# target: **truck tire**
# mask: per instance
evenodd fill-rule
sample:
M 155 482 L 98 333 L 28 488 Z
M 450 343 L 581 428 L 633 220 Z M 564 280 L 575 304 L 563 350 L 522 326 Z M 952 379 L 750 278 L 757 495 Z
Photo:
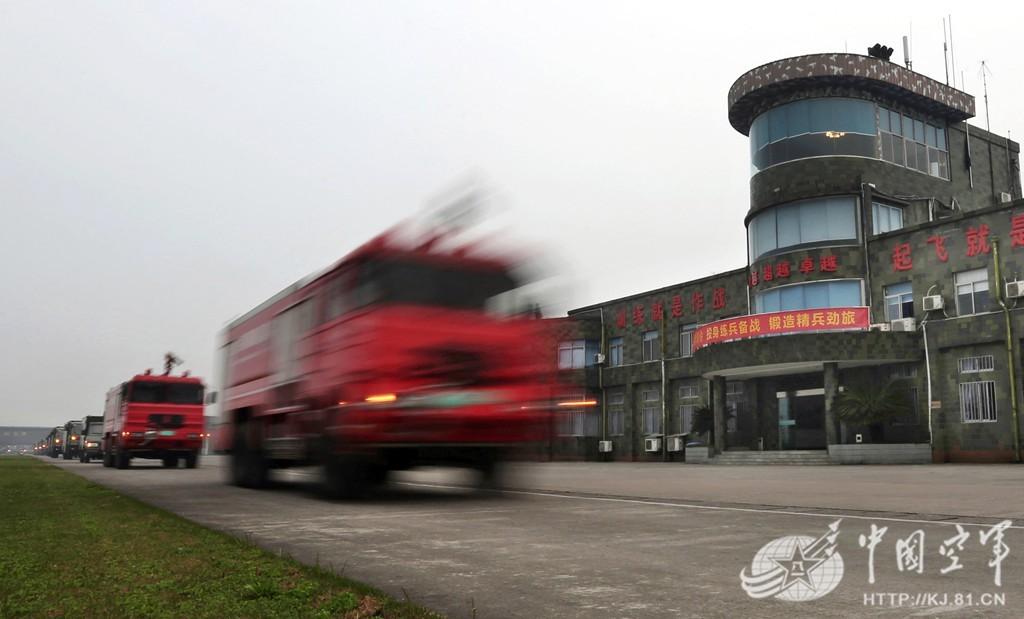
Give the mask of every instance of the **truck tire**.
M 119 450 L 115 453 L 114 458 L 116 468 L 121 469 L 126 469 L 130 468 L 130 457 L 126 451 Z
M 64 460 L 71 460 L 72 456 L 72 455 L 69 450 L 65 450 L 63 457 Z
M 88 462 L 88 458 L 85 451 L 84 451 L 79 454 L 79 459 L 80 463 L 86 463 Z
M 178 464 L 178 460 L 177 456 L 166 456 L 162 458 L 162 464 L 164 468 L 177 468 Z
M 113 461 L 112 454 L 108 451 L 104 451 L 102 458 L 102 465 L 107 468 L 113 467 Z
M 331 454 L 325 457 L 324 474 L 324 490 L 328 497 L 339 499 L 349 499 L 361 497 L 365 495 L 370 484 L 370 468 L 367 462 L 362 458 L 355 456 Z
M 269 480 L 269 470 L 268 463 L 260 448 L 256 445 L 250 446 L 250 424 L 255 422 L 244 422 L 236 425 L 235 435 L 230 458 L 230 479 L 233 484 L 241 487 L 258 489 L 266 486 Z
M 501 489 L 504 481 L 503 477 L 504 469 L 500 453 L 496 451 L 485 451 L 478 458 L 475 464 L 475 468 L 479 474 L 478 488 L 482 490 L 496 490 Z
M 186 468 L 193 469 L 198 467 L 199 461 L 199 452 L 189 452 L 185 457 L 185 464 Z

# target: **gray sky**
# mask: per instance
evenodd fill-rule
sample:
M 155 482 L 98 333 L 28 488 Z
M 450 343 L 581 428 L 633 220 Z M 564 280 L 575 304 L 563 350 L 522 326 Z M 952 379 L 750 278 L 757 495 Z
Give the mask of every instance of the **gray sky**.
M 546 245 L 572 283 L 557 300 L 560 310 L 743 266 L 749 166 L 746 140 L 727 124 L 726 90 L 741 73 L 762 63 L 802 53 L 863 50 L 876 41 L 897 48 L 913 22 L 915 69 L 943 80 L 942 18 L 950 8 L 932 2 L 858 3 L 829 14 L 824 3 L 699 4 L 626 2 L 157 2 L 0 0 L 0 352 L 0 424 L 49 425 L 101 411 L 105 390 L 175 350 L 198 375 L 211 376 L 217 332 L 226 321 L 423 206 L 428 198 L 471 170 L 491 182 L 517 237 Z M 979 61 L 989 60 L 992 131 L 1024 136 L 1021 48 L 1017 38 L 1023 10 L 1015 3 L 972 5 L 973 13 L 953 15 L 957 64 L 981 109 Z

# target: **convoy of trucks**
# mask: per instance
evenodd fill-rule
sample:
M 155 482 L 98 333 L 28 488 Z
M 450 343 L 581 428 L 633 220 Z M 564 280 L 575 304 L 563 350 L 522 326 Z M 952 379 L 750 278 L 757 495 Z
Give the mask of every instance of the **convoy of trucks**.
M 451 243 L 451 231 L 441 228 L 415 242 L 403 240 L 392 230 L 361 246 L 325 270 L 287 288 L 226 326 L 219 354 L 223 377 L 221 399 L 221 418 L 214 448 L 229 456 L 228 482 L 253 489 L 265 486 L 273 469 L 304 465 L 322 465 L 326 488 L 335 496 L 354 496 L 383 481 L 389 472 L 419 465 L 454 465 L 475 468 L 483 485 L 494 485 L 502 461 L 515 450 L 548 439 L 559 394 L 552 335 L 533 305 L 517 304 L 520 284 L 512 258 L 484 252 L 477 246 Z M 128 468 L 133 458 L 157 458 L 166 467 L 197 467 L 204 440 L 204 384 L 198 377 L 170 373 L 179 360 L 168 353 L 163 374 L 146 371 L 108 390 L 103 416 L 89 416 L 54 429 L 37 447 L 37 452 L 88 462 L 96 457 L 107 467 Z

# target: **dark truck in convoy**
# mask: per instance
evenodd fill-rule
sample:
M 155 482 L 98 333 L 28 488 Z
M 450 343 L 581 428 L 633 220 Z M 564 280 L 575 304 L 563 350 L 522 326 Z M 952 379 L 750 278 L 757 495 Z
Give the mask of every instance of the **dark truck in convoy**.
M 82 420 L 70 420 L 63 426 L 64 436 L 64 442 L 63 459 L 68 460 L 78 457 L 80 449 L 79 444 L 82 432 Z
M 45 453 L 52 458 L 57 458 L 62 455 L 65 445 L 65 431 L 63 427 L 57 426 L 50 431 L 45 440 Z
M 102 452 L 101 446 L 103 437 L 103 416 L 87 416 L 81 421 L 82 429 L 79 438 L 79 460 L 83 463 L 88 463 L 93 458 L 102 458 Z

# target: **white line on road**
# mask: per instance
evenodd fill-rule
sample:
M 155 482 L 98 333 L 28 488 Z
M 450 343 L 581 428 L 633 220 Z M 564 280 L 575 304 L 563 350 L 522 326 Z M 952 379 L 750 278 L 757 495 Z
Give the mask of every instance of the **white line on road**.
M 958 524 L 962 526 L 991 527 L 991 523 L 951 522 L 919 519 L 847 514 L 838 512 L 826 513 L 805 512 L 786 510 L 703 505 L 683 503 L 672 503 L 652 500 L 586 496 L 535 491 L 517 490 L 499 490 L 500 493 L 595 501 L 635 504 L 690 509 L 696 509 L 752 513 L 829 518 L 857 519 L 864 520 L 954 526 Z M 448 485 L 407 482 L 394 482 L 403 485 L 433 488 L 465 490 L 465 487 Z M 1009 529 L 1024 529 L 1024 525 L 1011 525 Z

